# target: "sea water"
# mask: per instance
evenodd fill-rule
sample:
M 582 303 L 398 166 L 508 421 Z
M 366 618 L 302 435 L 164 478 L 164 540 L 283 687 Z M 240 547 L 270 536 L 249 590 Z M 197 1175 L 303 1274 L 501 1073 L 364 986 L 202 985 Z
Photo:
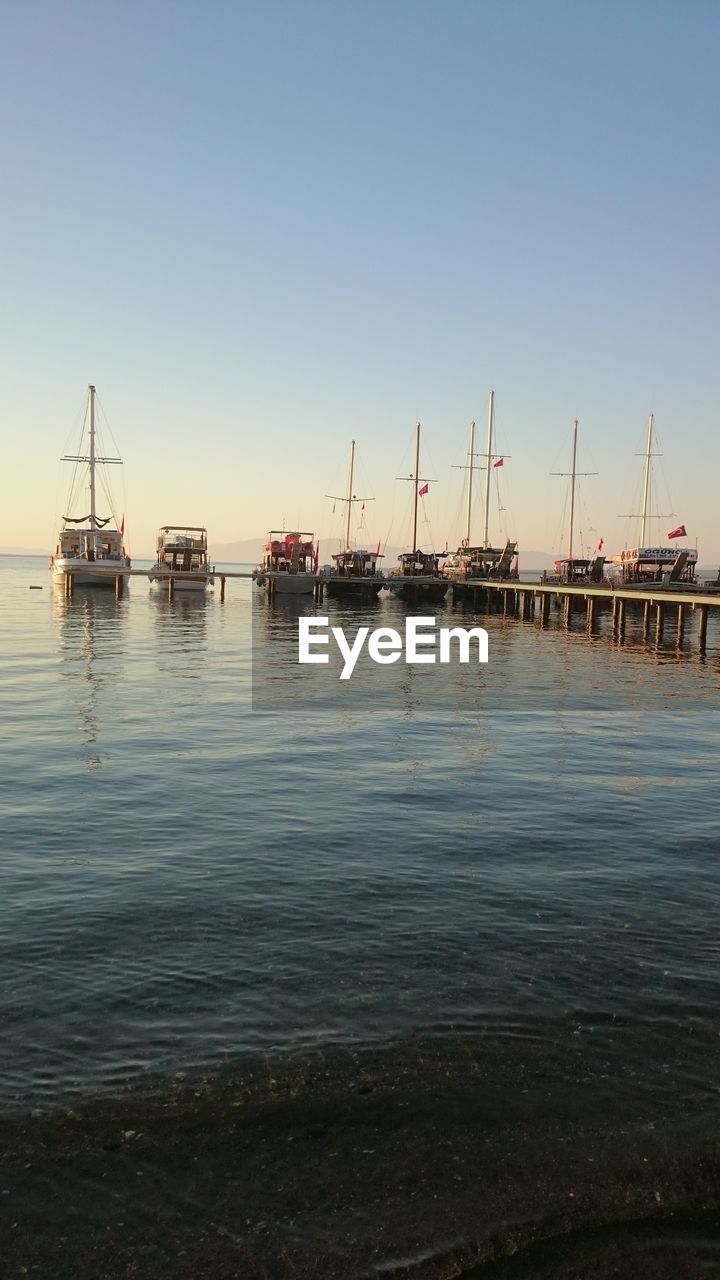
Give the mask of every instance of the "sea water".
M 679 645 L 670 615 L 661 644 L 642 639 L 641 617 L 629 616 L 622 644 L 601 617 L 596 633 L 531 622 L 434 605 L 438 624 L 486 627 L 488 663 L 381 667 L 363 660 L 345 684 L 334 666 L 305 668 L 297 662 L 298 616 L 324 616 L 336 627 L 401 627 L 407 610 L 395 600 L 269 602 L 250 581 L 228 579 L 226 596 L 166 595 L 133 578 L 125 594 L 53 587 L 43 559 L 0 558 L 1 657 L 0 1037 L 1 1247 L 13 1267 L 47 1275 L 289 1276 L 620 1275 L 684 1275 L 720 1267 L 716 1206 L 720 1041 L 718 749 L 720 742 L 720 633 L 711 619 L 706 657 L 698 657 L 692 621 Z

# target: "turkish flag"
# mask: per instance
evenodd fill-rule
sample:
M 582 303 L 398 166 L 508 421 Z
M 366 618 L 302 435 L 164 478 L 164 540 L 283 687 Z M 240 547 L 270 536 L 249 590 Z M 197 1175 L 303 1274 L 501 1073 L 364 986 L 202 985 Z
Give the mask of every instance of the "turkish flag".
M 684 524 L 678 526 L 667 534 L 668 539 L 674 539 L 674 538 L 687 536 L 686 529 Z
M 499 458 L 493 465 L 494 469 L 500 467 L 504 465 L 504 458 Z
M 418 496 L 425 496 L 429 491 L 429 484 L 425 483 L 418 491 Z

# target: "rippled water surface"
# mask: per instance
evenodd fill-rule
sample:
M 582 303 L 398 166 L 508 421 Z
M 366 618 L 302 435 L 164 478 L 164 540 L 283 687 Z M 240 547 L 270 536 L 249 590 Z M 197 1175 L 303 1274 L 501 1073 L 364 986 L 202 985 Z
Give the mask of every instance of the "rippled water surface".
M 360 607 L 253 603 L 249 581 L 228 581 L 226 600 L 155 596 L 136 578 L 124 598 L 78 589 L 70 601 L 52 586 L 43 561 L 2 558 L 1 711 L 0 1065 L 3 1113 L 11 1129 L 29 1115 L 48 1128 L 69 1111 L 88 1116 L 86 1132 L 139 1131 L 121 1109 L 178 1103 L 185 1121 L 195 1106 L 253 1108 L 254 1124 L 272 1125 L 243 1154 L 248 1228 L 227 1219 L 211 1249 L 240 1249 L 232 1264 L 189 1260 L 207 1274 L 359 1276 L 408 1265 L 420 1276 L 452 1276 L 481 1262 L 498 1268 L 509 1247 L 488 1248 L 511 1218 L 531 1222 L 522 1241 L 556 1236 L 576 1206 L 596 1257 L 595 1230 L 670 1206 L 682 1149 L 686 1196 L 673 1213 L 715 1212 L 699 1171 L 715 1156 L 720 1053 L 718 748 L 720 736 L 720 640 L 711 622 L 707 657 L 699 660 L 691 621 L 679 649 L 670 619 L 660 648 L 642 640 L 640 619 L 629 618 L 624 645 L 613 641 L 602 619 L 597 636 L 490 615 L 487 667 L 378 667 L 362 659 L 351 682 L 339 682 L 337 666 L 300 668 L 295 661 L 298 613 L 307 609 L 345 627 L 405 625 L 402 607 L 391 601 Z M 282 1145 L 285 1173 L 319 1189 L 339 1158 L 355 1189 L 343 1209 L 286 1211 L 291 1191 L 247 1209 L 263 1177 L 255 1166 L 262 1143 Z M 536 1256 L 528 1275 L 596 1274 L 576 1264 Z M 185 1251 L 150 1263 L 148 1274 L 181 1275 Z M 662 1229 L 658 1257 L 698 1260 Z M 330 1144 L 320 1160 L 306 1149 L 313 1123 Z M 529 1192 L 518 1171 L 537 1167 L 549 1181 Z M 445 605 L 435 611 L 443 625 L 476 620 Z M 701 1231 L 703 1258 L 718 1259 L 706 1215 Z M 162 1177 L 188 1194 L 185 1164 Z M 34 1183 L 23 1194 L 42 1223 L 41 1195 Z M 131 1258 L 110 1264 L 102 1274 L 133 1274 Z M 470 1193 L 478 1178 L 485 1189 L 483 1215 Z M 207 1181 L 228 1167 L 215 1149 Z M 380 1228 L 381 1207 L 404 1207 Z M 394 1137 L 414 1117 L 399 1155 Z M 255 1226 L 271 1219 L 272 1246 Z M 220 1132 L 214 1110 L 203 1132 Z M 115 1195 L 130 1198 L 128 1173 Z M 472 1165 L 484 1143 L 486 1166 Z

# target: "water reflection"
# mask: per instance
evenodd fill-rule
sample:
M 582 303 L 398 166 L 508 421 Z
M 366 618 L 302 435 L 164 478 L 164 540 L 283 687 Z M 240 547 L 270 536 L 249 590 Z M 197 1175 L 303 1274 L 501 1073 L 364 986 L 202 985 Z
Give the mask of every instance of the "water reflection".
M 172 600 L 163 591 L 151 590 L 148 597 L 149 606 L 160 644 L 163 650 L 167 644 L 172 651 L 193 652 L 205 652 L 207 648 L 207 631 L 208 609 L 213 607 L 213 598 L 201 592 L 178 592 Z
M 402 651 L 393 662 L 377 662 L 368 654 L 366 634 L 348 678 L 341 678 L 347 660 L 331 630 L 339 629 L 347 646 L 354 646 L 361 627 L 370 633 L 387 629 L 397 633 L 404 644 L 406 618 L 409 614 L 435 620 L 437 628 L 458 625 L 459 621 L 447 604 L 408 607 L 402 602 L 382 594 L 374 600 L 362 602 L 330 598 L 318 603 L 306 597 L 269 600 L 257 594 L 253 599 L 252 623 L 253 667 L 253 707 L 257 709 L 306 711 L 326 707 L 346 716 L 352 711 L 369 710 L 413 719 L 432 704 L 442 713 L 457 673 L 438 663 L 409 665 Z M 299 624 L 302 618 L 325 620 L 325 625 L 312 630 L 311 654 L 328 660 L 309 664 L 299 662 Z M 474 661 L 470 673 L 461 668 L 477 693 L 485 683 L 484 669 Z
M 58 648 L 62 677 L 77 711 L 86 767 L 89 772 L 102 768 L 105 757 L 100 748 L 101 727 L 105 703 L 109 701 L 121 678 L 125 663 L 125 636 L 127 620 L 127 600 L 118 600 L 109 592 L 78 588 L 71 598 L 55 590 L 51 596 L 52 618 L 58 632 Z

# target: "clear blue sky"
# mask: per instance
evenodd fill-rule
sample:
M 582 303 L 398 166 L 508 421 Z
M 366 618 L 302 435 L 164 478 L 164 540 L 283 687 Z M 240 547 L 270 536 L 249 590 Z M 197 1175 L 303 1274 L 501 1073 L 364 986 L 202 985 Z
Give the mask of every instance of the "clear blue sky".
M 0 398 L 3 444 L 0 544 L 49 547 L 54 541 L 58 463 L 90 380 L 95 382 L 124 459 L 130 549 L 146 551 L 162 521 L 207 522 L 214 543 L 253 536 L 286 519 L 323 532 L 331 526 L 325 493 L 340 491 L 351 437 L 357 438 L 363 491 L 376 495 L 368 534 L 403 543 L 407 494 L 394 477 L 408 470 L 414 421 L 423 421 L 432 531 L 439 546 L 458 536 L 461 472 L 469 419 L 484 423 L 488 390 L 495 387 L 506 507 L 520 547 L 554 549 L 564 497 L 563 482 L 546 473 L 567 468 L 572 419 L 581 419 L 581 468 L 601 473 L 583 484 L 589 518 L 610 551 L 636 536 L 617 515 L 632 508 L 648 412 L 655 411 L 673 507 L 706 564 L 720 559 L 716 512 L 720 453 L 717 428 L 720 187 L 717 162 L 719 5 L 706 3 L 420 0 L 311 3 L 39 2 L 3 6 L 0 48 L 3 286 Z

